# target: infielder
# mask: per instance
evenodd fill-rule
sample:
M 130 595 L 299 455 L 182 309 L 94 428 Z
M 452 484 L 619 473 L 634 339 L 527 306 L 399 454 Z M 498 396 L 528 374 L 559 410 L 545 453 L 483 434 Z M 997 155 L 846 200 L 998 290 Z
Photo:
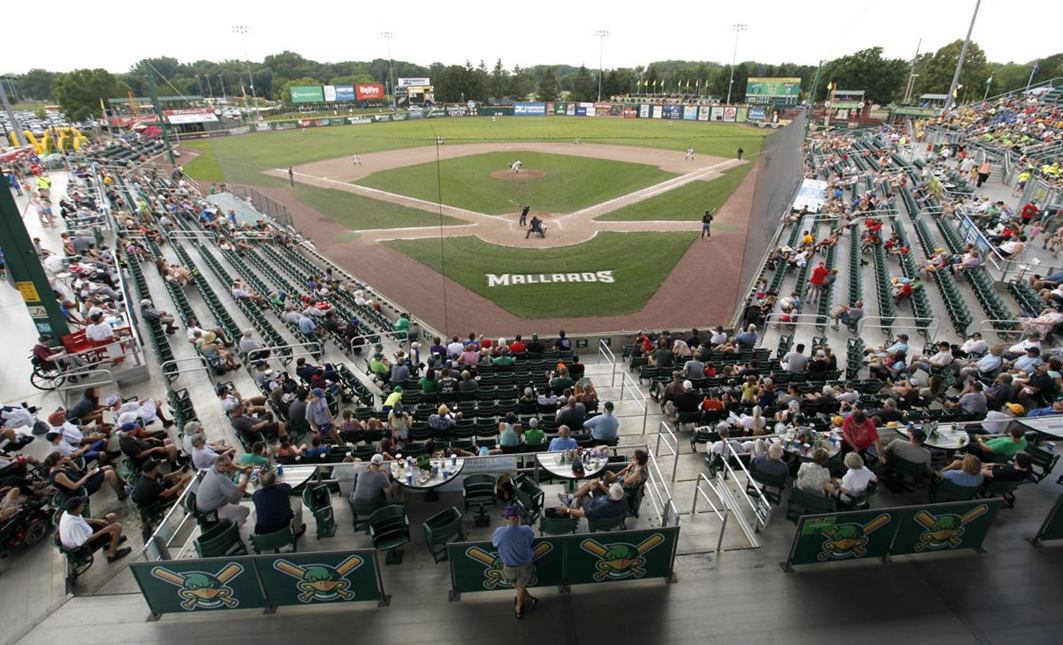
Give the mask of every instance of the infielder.
M 694 150 L 691 146 L 687 150 L 685 158 L 687 160 L 693 160 L 694 158 Z
M 355 165 L 361 165 L 361 161 L 360 154 L 357 153 L 352 156 L 354 166 Z

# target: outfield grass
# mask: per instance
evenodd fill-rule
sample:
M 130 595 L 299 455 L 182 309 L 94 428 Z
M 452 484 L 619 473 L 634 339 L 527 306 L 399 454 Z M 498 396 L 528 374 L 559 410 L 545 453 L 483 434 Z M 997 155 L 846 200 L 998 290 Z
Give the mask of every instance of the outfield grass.
M 708 181 L 694 181 L 661 194 L 602 215 L 594 219 L 606 221 L 700 221 L 706 206 L 715 212 L 719 210 L 746 176 L 754 164 L 750 163 L 726 169 L 721 177 Z M 713 223 L 714 230 L 733 231 L 736 227 L 726 222 Z
M 493 215 L 516 212 L 524 204 L 531 204 L 534 210 L 556 213 L 569 213 L 679 176 L 648 165 L 564 155 L 522 151 L 486 153 L 445 160 L 438 163 L 431 162 L 377 172 L 353 183 L 372 188 L 435 202 L 439 198 L 444 204 Z M 544 171 L 546 175 L 537 179 L 515 180 L 490 177 L 492 172 L 501 171 L 508 172 L 510 165 L 517 157 L 522 161 L 525 174 L 531 169 Z
M 404 228 L 431 226 L 443 226 L 457 225 L 466 223 L 458 219 L 404 206 L 340 190 L 323 188 L 297 183 L 295 189 L 290 189 L 294 198 L 336 222 L 353 230 Z
M 760 151 L 762 138 L 773 131 L 736 124 L 674 121 L 672 127 L 660 119 L 624 119 L 550 116 L 546 117 L 504 117 L 495 122 L 481 117 L 422 119 L 397 122 L 311 128 L 304 134 L 296 129 L 182 143 L 187 147 L 201 149 L 206 153 L 184 168 L 193 179 L 254 184 L 269 183 L 261 171 L 351 155 L 428 145 L 439 135 L 451 142 L 571 141 L 578 136 L 587 142 L 666 149 L 681 151 L 693 146 L 696 153 L 731 158 L 741 146 L 752 160 Z M 209 156 L 218 156 L 222 161 L 221 166 Z
M 642 309 L 697 236 L 690 233 L 616 233 L 602 232 L 589 242 L 560 248 L 524 249 L 491 245 L 474 236 L 444 238 L 442 253 L 439 239 L 393 240 L 384 243 L 438 272 L 443 273 L 444 258 L 446 276 L 494 302 L 515 315 L 526 318 L 600 316 L 633 313 Z M 488 287 L 486 273 L 547 274 L 595 271 L 614 270 L 615 283 L 555 283 Z

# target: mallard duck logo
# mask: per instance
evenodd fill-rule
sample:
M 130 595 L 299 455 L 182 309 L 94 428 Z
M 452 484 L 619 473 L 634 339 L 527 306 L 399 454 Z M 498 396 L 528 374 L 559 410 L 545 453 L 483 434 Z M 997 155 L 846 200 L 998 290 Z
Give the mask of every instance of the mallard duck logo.
M 816 557 L 821 561 L 864 557 L 869 540 L 867 536 L 888 523 L 892 517 L 888 514 L 881 514 L 866 524 L 848 523 L 840 524 L 821 531 L 827 539 L 822 545 L 823 551 Z
M 349 590 L 352 586 L 347 576 L 363 565 L 365 560 L 356 555 L 351 555 L 334 568 L 324 564 L 297 565 L 281 558 L 273 563 L 274 568 L 299 580 L 297 587 L 302 593 L 298 596 L 299 602 L 308 603 L 319 601 L 354 600 L 355 594 Z
M 181 604 L 182 608 L 188 611 L 197 609 L 236 608 L 240 601 L 232 597 L 234 592 L 228 583 L 242 573 L 244 569 L 240 564 L 231 563 L 216 574 L 201 572 L 178 573 L 160 566 L 154 567 L 151 572 L 152 576 L 179 587 L 178 595 L 185 600 Z
M 925 510 L 920 511 L 914 516 L 915 520 L 926 529 L 921 536 L 921 541 L 915 545 L 915 551 L 952 549 L 960 547 L 965 530 L 964 526 L 989 511 L 989 507 L 985 503 L 975 507 L 962 516 L 950 513 L 935 516 Z
M 629 578 L 639 579 L 646 575 L 644 555 L 664 542 L 664 536 L 660 534 L 653 534 L 637 546 L 626 543 L 619 543 L 613 544 L 608 547 L 591 538 L 585 540 L 579 545 L 583 550 L 600 558 L 596 565 L 597 572 L 592 577 L 597 581 L 603 581 L 607 579 L 618 580 Z

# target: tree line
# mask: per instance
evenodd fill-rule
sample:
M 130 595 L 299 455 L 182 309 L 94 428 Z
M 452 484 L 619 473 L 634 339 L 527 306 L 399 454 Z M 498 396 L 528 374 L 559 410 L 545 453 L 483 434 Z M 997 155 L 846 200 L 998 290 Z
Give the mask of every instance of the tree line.
M 160 96 L 195 95 L 243 99 L 244 95 L 288 101 L 290 86 L 323 84 L 340 85 L 375 83 L 391 85 L 391 78 L 431 77 L 438 102 L 528 100 L 553 101 L 563 96 L 574 101 L 596 101 L 601 86 L 601 97 L 638 93 L 685 94 L 725 97 L 732 77 L 731 66 L 712 62 L 671 60 L 654 62 L 649 65 L 605 70 L 599 81 L 597 69 L 563 64 L 507 67 L 499 58 L 491 68 L 483 61 L 454 66 L 435 63 L 425 66 L 405 61 L 379 58 L 365 62 L 320 63 L 289 51 L 267 56 L 261 63 L 232 60 L 183 63 L 172 57 L 142 59 L 125 72 L 116 74 L 100 69 L 80 69 L 64 74 L 36 68 L 20 75 L 9 75 L 16 98 L 57 102 L 70 118 L 81 121 L 99 112 L 99 98 L 148 95 L 146 70 L 153 70 Z M 882 47 L 872 47 L 824 63 L 813 99 L 822 100 L 831 81 L 837 89 L 864 90 L 868 100 L 883 105 L 901 101 L 912 67 L 912 60 L 884 58 Z M 1023 89 L 1035 63 L 992 63 L 976 43 L 971 43 L 956 97 L 961 101 L 981 99 L 987 88 L 992 95 Z M 915 95 L 947 92 L 962 43 L 958 40 L 932 52 L 925 52 L 915 60 Z M 787 63 L 771 64 L 749 61 L 734 66 L 732 101 L 743 102 L 748 77 L 796 77 L 802 80 L 802 98 L 807 100 L 818 66 Z M 1031 82 L 1036 83 L 1063 75 L 1063 52 L 1040 60 Z

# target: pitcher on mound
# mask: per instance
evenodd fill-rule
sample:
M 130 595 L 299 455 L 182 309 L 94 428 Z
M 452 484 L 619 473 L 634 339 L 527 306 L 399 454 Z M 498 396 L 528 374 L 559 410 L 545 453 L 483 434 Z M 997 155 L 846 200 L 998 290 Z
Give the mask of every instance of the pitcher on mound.
M 518 159 L 519 160 L 517 160 L 511 164 L 511 170 L 515 173 L 519 173 L 519 171 L 522 165 L 522 161 Z

